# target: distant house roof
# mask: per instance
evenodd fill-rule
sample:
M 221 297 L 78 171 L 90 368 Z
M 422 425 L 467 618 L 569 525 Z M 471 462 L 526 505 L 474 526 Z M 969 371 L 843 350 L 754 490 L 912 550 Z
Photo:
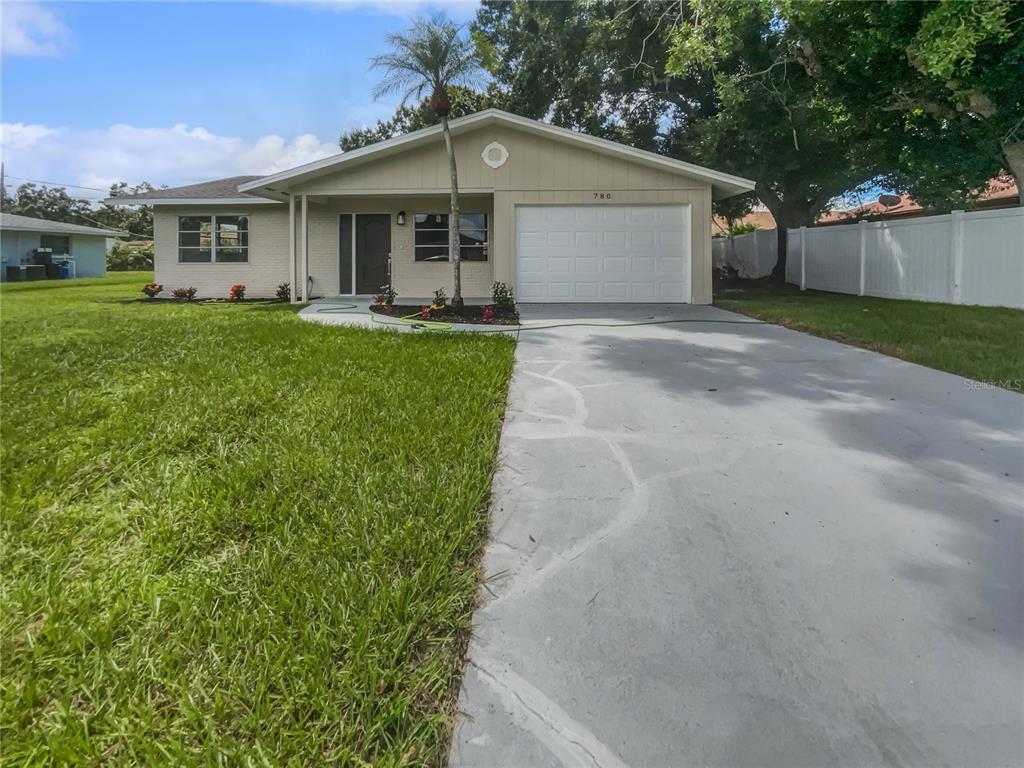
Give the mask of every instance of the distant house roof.
M 114 237 L 124 236 L 128 233 L 118 230 L 106 229 L 61 222 L 57 222 L 14 214 L 6 213 L 0 213 L 0 229 L 17 231 L 38 232 L 48 234 L 75 234 Z
M 883 195 L 879 199 L 851 209 L 832 211 L 821 216 L 818 220 L 819 224 L 847 223 L 859 219 L 875 220 L 911 216 L 929 215 L 935 212 L 923 207 L 907 195 L 893 196 L 891 200 Z M 1004 174 L 995 177 L 987 183 L 985 191 L 980 194 L 974 204 L 976 209 L 992 209 L 1019 206 L 1019 194 L 1016 184 L 1011 176 Z
M 109 198 L 104 202 L 115 204 L 186 204 L 192 201 L 200 201 L 204 202 L 217 201 L 230 203 L 238 201 L 253 202 L 271 202 L 260 196 L 239 192 L 238 185 L 259 179 L 261 176 L 242 175 L 219 179 L 183 186 L 158 189 L 147 192 L 128 195 L 120 195 Z

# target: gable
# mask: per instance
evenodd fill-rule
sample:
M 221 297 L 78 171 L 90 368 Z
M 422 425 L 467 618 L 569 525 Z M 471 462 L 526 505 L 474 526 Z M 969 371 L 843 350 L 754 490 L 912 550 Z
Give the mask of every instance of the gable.
M 711 186 L 710 181 L 589 147 L 572 144 L 520 130 L 508 125 L 496 124 L 483 127 L 454 136 L 460 190 L 467 192 L 550 190 L 592 190 L 598 193 L 626 189 L 703 189 Z M 449 187 L 449 167 L 443 136 L 437 133 L 434 141 L 394 154 L 324 173 L 317 178 L 294 186 L 291 192 L 308 194 L 445 193 Z M 507 148 L 508 158 L 499 168 L 491 168 L 482 157 L 485 148 L 495 142 Z
M 716 200 L 753 190 L 753 181 L 497 110 L 491 109 L 451 121 L 460 171 L 460 185 L 475 191 L 561 189 L 679 189 L 710 188 Z M 238 190 L 276 200 L 286 200 L 289 194 L 372 193 L 401 191 L 437 193 L 448 189 L 448 171 L 440 125 L 420 130 L 239 185 Z M 490 168 L 479 156 L 484 146 L 498 140 L 509 149 L 509 162 L 499 168 Z

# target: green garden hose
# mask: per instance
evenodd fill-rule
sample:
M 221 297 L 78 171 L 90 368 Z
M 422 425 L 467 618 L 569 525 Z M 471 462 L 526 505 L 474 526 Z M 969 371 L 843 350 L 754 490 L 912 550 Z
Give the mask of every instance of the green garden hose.
M 647 319 L 643 320 L 618 322 L 589 322 L 569 321 L 552 323 L 541 325 L 508 325 L 474 329 L 475 333 L 513 333 L 569 327 L 588 327 L 609 328 L 689 323 L 698 324 L 727 324 L 760 325 L 766 323 L 755 320 L 698 319 Z M 405 325 L 417 330 L 432 331 L 451 331 L 455 326 L 451 323 L 434 320 L 424 319 L 417 313 L 395 318 L 368 310 L 372 322 L 387 326 Z M 360 305 L 345 303 L 323 303 L 316 306 L 327 306 L 316 314 L 345 314 L 361 309 Z

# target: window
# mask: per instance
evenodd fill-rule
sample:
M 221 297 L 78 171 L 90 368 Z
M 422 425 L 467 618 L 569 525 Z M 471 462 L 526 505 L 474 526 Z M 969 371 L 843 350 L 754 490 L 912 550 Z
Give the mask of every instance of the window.
M 416 261 L 447 261 L 449 257 L 449 213 L 421 213 L 414 216 L 414 247 Z M 477 213 L 460 214 L 459 220 L 460 230 L 460 258 L 464 261 L 487 261 L 487 214 Z
M 248 262 L 249 234 L 248 217 L 235 215 L 216 216 L 178 216 L 178 235 L 179 263 L 207 263 Z
M 53 255 L 70 255 L 70 236 L 50 235 L 44 234 L 40 236 L 40 248 L 50 248 Z

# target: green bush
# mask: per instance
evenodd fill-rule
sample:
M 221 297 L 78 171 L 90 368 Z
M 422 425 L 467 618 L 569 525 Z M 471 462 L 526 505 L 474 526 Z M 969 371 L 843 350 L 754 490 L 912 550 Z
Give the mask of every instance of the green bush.
M 116 241 L 107 256 L 107 271 L 151 271 L 154 267 L 154 248 L 153 243 L 137 246 L 128 244 L 122 241 Z
M 503 282 L 494 282 L 492 286 L 492 299 L 494 306 L 500 310 L 510 309 L 514 308 L 515 302 L 513 291 L 508 285 Z

